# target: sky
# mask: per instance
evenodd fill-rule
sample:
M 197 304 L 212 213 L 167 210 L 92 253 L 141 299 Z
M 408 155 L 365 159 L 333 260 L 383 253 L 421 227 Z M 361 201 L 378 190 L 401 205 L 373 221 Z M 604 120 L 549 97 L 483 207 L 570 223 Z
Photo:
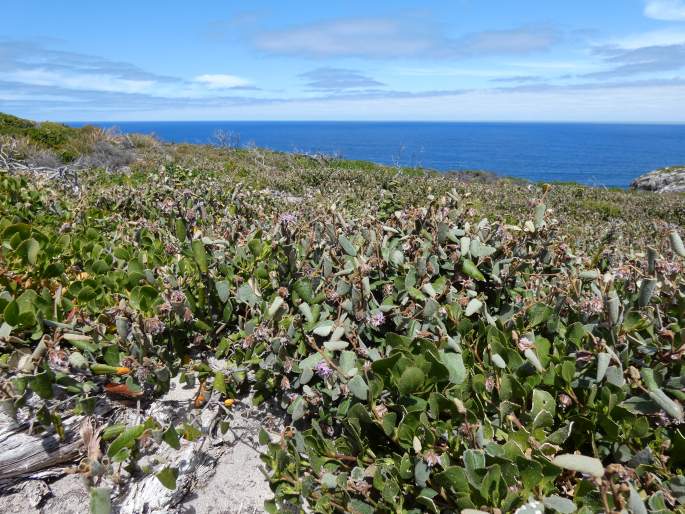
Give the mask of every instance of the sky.
M 658 122 L 685 123 L 685 0 L 422 0 L 232 1 L 228 0 L 95 2 L 78 0 L 23 0 L 4 4 L 0 32 L 0 111 L 39 120 L 84 121 L 172 120 L 376 120 Z

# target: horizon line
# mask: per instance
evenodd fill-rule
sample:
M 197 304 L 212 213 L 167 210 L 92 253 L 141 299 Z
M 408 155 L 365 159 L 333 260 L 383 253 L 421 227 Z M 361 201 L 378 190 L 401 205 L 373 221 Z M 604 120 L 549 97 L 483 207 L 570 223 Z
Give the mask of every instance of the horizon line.
M 608 121 L 574 120 L 457 120 L 396 120 L 392 119 L 364 120 L 328 120 L 306 119 L 271 120 L 265 119 L 171 119 L 167 120 L 151 119 L 121 120 L 105 120 L 83 119 L 81 120 L 54 120 L 60 123 L 68 124 L 73 123 L 199 123 L 399 123 L 439 123 L 444 124 L 456 123 L 473 124 L 492 123 L 515 124 L 581 124 L 604 125 L 685 125 L 685 120 L 681 121 L 624 121 L 612 120 Z M 33 120 L 39 122 L 50 121 L 52 120 Z

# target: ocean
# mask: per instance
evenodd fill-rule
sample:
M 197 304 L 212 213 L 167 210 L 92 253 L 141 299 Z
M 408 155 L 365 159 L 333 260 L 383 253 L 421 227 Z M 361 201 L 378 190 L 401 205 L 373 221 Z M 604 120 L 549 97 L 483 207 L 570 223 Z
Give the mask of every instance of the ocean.
M 366 160 L 389 165 L 429 168 L 442 171 L 459 170 L 484 170 L 503 175 L 544 182 L 576 182 L 594 186 L 627 187 L 633 179 L 644 173 L 664 166 L 685 165 L 685 125 L 552 123 L 350 122 L 255 122 L 235 121 L 185 122 L 97 122 L 92 124 L 105 127 L 115 126 L 124 133 L 152 133 L 166 142 L 215 143 L 214 135 L 220 130 L 230 134 L 232 143 L 242 146 L 254 145 L 281 151 L 332 154 L 349 159 Z M 74 127 L 86 123 L 68 123 Z

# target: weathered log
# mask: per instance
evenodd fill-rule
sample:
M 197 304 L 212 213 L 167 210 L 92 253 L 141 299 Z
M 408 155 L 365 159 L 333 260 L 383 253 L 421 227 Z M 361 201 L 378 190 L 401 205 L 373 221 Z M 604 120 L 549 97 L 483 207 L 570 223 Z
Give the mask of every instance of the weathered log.
M 0 436 L 0 485 L 5 481 L 17 478 L 30 476 L 36 472 L 74 461 L 82 453 L 82 442 L 79 437 L 78 430 L 81 417 L 73 417 L 64 421 L 65 437 L 62 442 L 55 433 L 49 433 L 41 436 L 31 435 L 27 432 L 29 424 L 20 424 L 11 429 L 2 429 Z
M 63 475 L 63 470 L 55 468 L 73 462 L 81 456 L 84 450 L 79 431 L 83 416 L 71 416 L 62 420 L 64 431 L 64 437 L 62 441 L 52 429 L 40 434 L 30 434 L 31 425 L 27 422 L 19 422 L 3 414 L 0 417 L 0 485 L 8 483 L 20 478 L 33 476 L 40 472 L 41 477 Z M 101 415 L 109 414 L 114 408 L 109 404 L 102 401 L 96 409 L 96 414 Z

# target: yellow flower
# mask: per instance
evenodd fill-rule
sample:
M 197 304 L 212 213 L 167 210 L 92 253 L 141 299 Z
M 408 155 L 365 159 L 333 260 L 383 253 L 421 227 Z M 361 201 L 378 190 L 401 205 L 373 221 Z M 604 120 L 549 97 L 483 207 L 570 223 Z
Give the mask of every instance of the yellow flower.
M 230 408 L 234 405 L 235 401 L 235 399 L 228 399 L 224 400 L 224 406 L 228 408 Z

